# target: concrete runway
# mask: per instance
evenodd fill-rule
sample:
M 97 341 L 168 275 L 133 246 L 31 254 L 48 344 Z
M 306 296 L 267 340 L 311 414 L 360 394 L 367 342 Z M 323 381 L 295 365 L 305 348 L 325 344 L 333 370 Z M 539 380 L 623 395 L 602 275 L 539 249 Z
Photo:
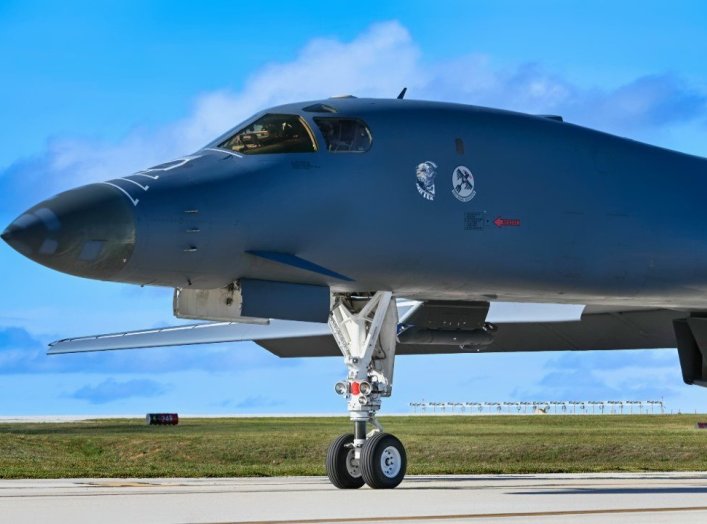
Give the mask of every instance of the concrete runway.
M 0 480 L 0 521 L 4 523 L 46 522 L 95 523 L 105 524 L 130 522 L 163 523 L 376 523 L 380 522 L 409 523 L 467 522 L 474 523 L 594 523 L 598 522 L 645 523 L 673 522 L 690 523 L 707 523 L 707 473 L 654 473 L 650 474 L 566 474 L 532 475 L 409 476 L 395 491 L 376 491 L 365 488 L 355 491 L 341 491 L 331 487 L 326 479 L 320 477 L 225 479 L 138 479 Z

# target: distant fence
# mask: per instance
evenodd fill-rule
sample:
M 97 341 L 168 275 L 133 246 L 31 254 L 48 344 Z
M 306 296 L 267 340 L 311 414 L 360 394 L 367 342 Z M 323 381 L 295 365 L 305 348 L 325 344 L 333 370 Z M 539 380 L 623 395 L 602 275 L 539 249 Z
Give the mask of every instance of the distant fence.
M 665 414 L 665 406 L 662 400 L 643 400 L 639 401 L 627 400 L 609 400 L 605 401 L 554 401 L 532 402 L 527 401 L 511 402 L 433 402 L 429 401 L 413 402 L 408 404 L 415 414 L 455 414 L 478 415 L 537 414 L 573 414 L 578 415 L 625 414 Z

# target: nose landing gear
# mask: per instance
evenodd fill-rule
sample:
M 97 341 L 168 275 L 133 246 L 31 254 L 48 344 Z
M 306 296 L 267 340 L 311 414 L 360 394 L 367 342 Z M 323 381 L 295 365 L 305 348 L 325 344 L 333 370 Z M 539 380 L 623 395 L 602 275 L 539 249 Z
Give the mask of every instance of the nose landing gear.
M 401 442 L 393 435 L 385 433 L 375 416 L 381 405 L 382 398 L 391 396 L 393 371 L 397 338 L 397 308 L 391 292 L 378 292 L 370 298 L 356 297 L 345 295 L 336 296 L 329 323 L 331 330 L 344 358 L 348 371 L 347 379 L 336 384 L 335 390 L 347 399 L 349 415 L 354 425 L 354 433 L 342 435 L 332 442 L 327 453 L 326 466 L 327 474 L 333 485 L 341 489 L 354 489 L 366 484 L 373 489 L 388 489 L 396 487 L 404 479 L 407 463 L 406 452 Z M 375 428 L 367 434 L 367 427 L 369 423 Z

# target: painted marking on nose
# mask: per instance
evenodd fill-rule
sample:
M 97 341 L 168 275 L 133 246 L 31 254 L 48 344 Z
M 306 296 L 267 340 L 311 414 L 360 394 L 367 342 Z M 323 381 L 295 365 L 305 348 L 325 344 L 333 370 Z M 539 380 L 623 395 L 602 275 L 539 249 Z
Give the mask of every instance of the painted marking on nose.
M 157 171 L 169 171 L 183 166 L 189 162 L 196 159 L 201 157 L 203 155 L 192 155 L 184 157 L 168 162 L 160 166 L 157 166 L 143 170 L 139 173 L 147 173 Z
M 223 149 L 213 148 L 205 148 L 205 150 L 228 154 L 229 155 L 239 158 L 243 158 L 243 155 L 240 154 L 235 152 Z
M 115 188 L 122 192 L 130 201 L 134 206 L 137 206 L 139 202 L 139 200 L 140 199 L 134 198 L 124 189 L 117 185 L 110 182 L 100 182 L 100 184 L 107 185 Z
M 126 178 L 120 178 L 116 180 L 123 180 L 131 183 L 134 184 L 140 188 L 145 191 L 149 191 L 149 186 L 147 185 L 143 185 L 129 178 L 125 177 Z
M 157 180 L 159 179 L 159 175 L 149 175 L 143 172 L 139 172 L 132 175 L 130 176 L 140 176 L 148 178 L 152 180 Z

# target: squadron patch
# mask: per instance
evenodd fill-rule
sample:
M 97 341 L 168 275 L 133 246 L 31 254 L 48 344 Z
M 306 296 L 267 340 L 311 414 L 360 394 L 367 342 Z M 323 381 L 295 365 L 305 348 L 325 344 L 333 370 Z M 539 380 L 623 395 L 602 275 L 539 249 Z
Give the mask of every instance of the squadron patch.
M 434 200 L 435 194 L 435 180 L 437 165 L 431 161 L 426 161 L 419 164 L 416 169 L 416 186 L 418 191 L 422 197 L 430 201 Z
M 454 170 L 452 176 L 452 192 L 456 198 L 462 202 L 467 202 L 474 198 L 476 194 L 474 186 L 474 178 L 469 168 L 465 166 L 457 166 Z

